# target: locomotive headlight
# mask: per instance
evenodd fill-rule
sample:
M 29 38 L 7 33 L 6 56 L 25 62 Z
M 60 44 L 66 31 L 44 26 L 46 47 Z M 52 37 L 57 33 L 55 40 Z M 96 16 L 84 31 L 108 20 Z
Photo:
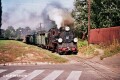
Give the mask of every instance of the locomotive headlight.
M 74 38 L 74 42 L 78 42 L 78 38 Z
M 59 38 L 58 41 L 60 43 L 64 40 L 61 38 Z
M 65 30 L 68 31 L 70 30 L 70 27 L 66 26 L 68 27 L 65 27 Z

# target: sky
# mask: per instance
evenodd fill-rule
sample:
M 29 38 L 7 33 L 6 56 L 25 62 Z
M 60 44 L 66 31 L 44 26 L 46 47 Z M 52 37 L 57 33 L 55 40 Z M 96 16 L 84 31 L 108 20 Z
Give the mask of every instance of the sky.
M 5 29 L 9 26 L 13 26 L 16 30 L 19 27 L 25 28 L 24 27 L 28 26 L 32 29 L 34 29 L 40 26 L 39 25 L 41 22 L 42 24 L 43 19 L 42 21 L 41 15 L 42 16 L 41 14 L 43 10 L 47 5 L 48 4 L 53 2 L 57 2 L 61 4 L 65 9 L 66 7 L 69 11 L 73 11 L 71 10 L 75 7 L 73 6 L 74 0 L 2 0 L 2 27 L 0 28 Z

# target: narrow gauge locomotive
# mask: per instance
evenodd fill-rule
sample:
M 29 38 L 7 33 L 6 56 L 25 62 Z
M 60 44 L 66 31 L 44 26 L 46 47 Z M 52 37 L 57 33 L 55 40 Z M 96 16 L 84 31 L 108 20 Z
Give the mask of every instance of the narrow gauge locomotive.
M 42 31 L 40 31 L 35 34 L 31 35 L 27 35 L 26 38 L 26 43 L 30 44 L 34 44 L 40 46 L 40 47 L 48 49 L 53 51 L 54 53 L 54 51 L 60 54 L 68 54 L 70 53 L 77 54 L 78 51 L 77 46 L 77 42 L 78 40 L 75 36 L 73 32 L 70 28 L 71 27 L 65 26 L 67 27 L 62 27 L 59 29 L 55 28 L 51 28 L 48 32 Z

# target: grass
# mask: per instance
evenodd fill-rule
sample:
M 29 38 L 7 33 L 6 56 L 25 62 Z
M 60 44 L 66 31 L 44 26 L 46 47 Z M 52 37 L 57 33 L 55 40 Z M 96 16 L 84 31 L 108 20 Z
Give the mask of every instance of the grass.
M 28 62 L 32 61 L 35 62 L 33 61 L 44 62 L 48 62 L 59 63 L 63 63 L 67 62 L 67 60 L 63 58 L 58 55 L 51 53 L 51 52 L 44 49 L 42 49 L 36 46 L 32 45 L 28 45 L 22 42 L 10 40 L 0 40 L 0 63 L 11 62 Z
M 35 61 L 40 62 L 44 62 L 59 63 L 64 63 L 68 61 L 68 60 L 64 58 L 59 56 L 59 55 L 52 53 L 50 51 L 43 49 L 40 48 L 36 46 L 32 45 L 28 45 L 22 42 L 10 40 L 0 40 L 0 63 L 13 62 L 33 62 Z M 96 48 L 99 49 L 103 50 L 104 52 L 100 57 L 101 60 L 107 57 L 113 56 L 114 55 L 120 52 L 120 43 L 116 42 L 118 41 L 113 41 L 113 43 L 109 45 L 104 45 L 102 44 L 98 45 L 94 45 L 92 44 L 88 45 L 86 39 L 85 41 L 81 40 L 79 40 L 78 43 L 78 47 L 79 53 L 77 54 L 81 56 L 80 54 L 84 55 L 85 57 L 90 58 L 95 56 L 99 54 L 100 53 L 96 51 Z
M 105 44 L 95 45 L 96 44 L 92 45 L 94 44 L 87 45 L 87 41 L 79 40 L 78 43 L 79 54 L 81 54 L 85 57 L 90 58 L 88 57 L 93 57 L 101 53 L 100 52 L 95 50 L 98 49 L 99 49 L 103 51 L 103 53 L 100 57 L 101 60 L 107 57 L 113 56 L 114 55 L 120 52 L 120 43 L 116 40 L 113 41 L 112 44 L 104 45 Z
M 83 40 L 79 39 L 78 41 L 78 45 L 76 45 L 80 48 L 88 45 L 88 44 L 87 40 Z
M 84 53 L 83 54 L 88 56 L 89 55 L 93 54 L 94 50 L 95 50 L 95 46 L 93 45 L 88 45 L 88 44 L 87 40 L 79 40 L 78 43 L 78 48 L 80 53 Z
M 102 60 L 104 58 L 112 56 L 120 52 L 120 43 L 116 40 L 115 39 L 112 43 L 112 44 L 106 46 L 102 46 L 102 48 L 104 51 L 104 55 L 103 55 L 99 58 Z

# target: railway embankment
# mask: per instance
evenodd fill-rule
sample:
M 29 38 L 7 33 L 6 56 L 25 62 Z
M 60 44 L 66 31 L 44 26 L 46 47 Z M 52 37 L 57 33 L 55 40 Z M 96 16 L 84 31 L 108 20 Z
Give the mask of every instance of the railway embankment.
M 64 63 L 68 61 L 68 60 L 63 58 L 56 54 L 52 53 L 49 51 L 33 45 L 28 45 L 22 42 L 13 40 L 0 40 L 0 63 L 3 64 L 11 62 L 18 63 L 29 63 L 27 64 L 31 63 L 30 64 L 38 62 L 54 64 L 55 63 Z
M 89 44 L 89 46 L 87 41 L 79 40 L 78 43 L 78 49 L 79 51 L 78 56 L 82 58 L 89 59 L 96 57 L 98 57 L 96 58 L 102 60 L 108 57 L 111 57 L 119 53 L 120 53 L 120 43 L 119 42 L 115 40 L 110 44 Z
M 119 60 L 120 58 L 120 44 L 116 42 L 115 42 L 112 44 L 106 46 L 104 45 L 92 45 L 94 44 L 87 45 L 87 41 L 83 41 L 79 40 L 78 45 L 78 47 L 79 51 L 77 55 L 59 55 L 55 53 L 51 53 L 51 51 L 46 50 L 36 46 L 32 45 L 28 45 L 22 42 L 11 40 L 0 40 L 0 64 L 4 64 L 9 63 L 13 64 L 15 63 L 19 65 L 24 64 L 35 64 L 33 65 L 42 64 L 48 64 L 65 63 L 78 63 L 82 60 L 79 59 L 82 59 L 99 63 L 105 65 L 110 66 L 114 68 L 113 66 L 117 66 L 116 67 L 120 66 Z M 111 63 L 114 65 L 109 65 Z M 115 58 L 113 57 L 116 56 Z

